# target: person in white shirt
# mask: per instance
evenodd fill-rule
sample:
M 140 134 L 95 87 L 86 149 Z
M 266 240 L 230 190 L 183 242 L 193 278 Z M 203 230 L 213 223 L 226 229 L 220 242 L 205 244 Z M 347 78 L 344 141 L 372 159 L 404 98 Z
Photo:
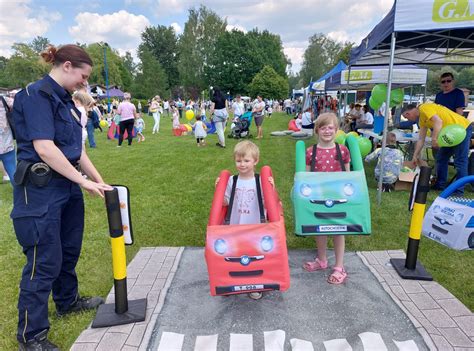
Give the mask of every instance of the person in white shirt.
M 356 130 L 361 129 L 371 129 L 373 128 L 374 118 L 367 105 L 363 105 L 364 115 L 360 120 L 358 124 L 356 124 L 355 128 Z
M 245 110 L 245 107 L 240 95 L 236 95 L 236 98 L 232 104 L 232 108 L 234 113 L 234 118 L 240 118 L 243 114 Z

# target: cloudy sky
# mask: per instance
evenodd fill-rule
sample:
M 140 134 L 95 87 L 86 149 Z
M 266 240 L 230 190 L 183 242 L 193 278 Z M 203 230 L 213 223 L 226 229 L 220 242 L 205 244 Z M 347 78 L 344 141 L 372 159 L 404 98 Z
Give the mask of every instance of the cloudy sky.
M 36 35 L 47 37 L 53 44 L 76 43 L 89 43 L 104 41 L 123 54 L 127 51 L 135 53 L 140 41 L 140 33 L 148 26 L 160 25 L 173 26 L 178 34 L 182 32 L 190 8 L 203 4 L 227 20 L 229 27 L 246 31 L 257 27 L 260 30 L 266 29 L 275 34 L 279 34 L 282 40 L 285 52 L 293 64 L 292 71 L 297 72 L 300 68 L 304 51 L 308 44 L 308 38 L 317 33 L 323 33 L 338 41 L 352 41 L 358 44 L 385 15 L 393 5 L 393 0 L 264 0 L 101 0 L 74 1 L 70 0 L 0 0 L 0 55 L 8 57 L 11 53 L 11 45 L 15 42 L 30 42 Z

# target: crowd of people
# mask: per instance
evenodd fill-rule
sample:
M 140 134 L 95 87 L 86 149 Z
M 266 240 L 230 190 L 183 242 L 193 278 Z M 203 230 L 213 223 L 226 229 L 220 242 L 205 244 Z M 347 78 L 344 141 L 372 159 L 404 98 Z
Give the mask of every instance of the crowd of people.
M 117 147 L 121 147 L 125 138 L 131 147 L 136 131 L 138 142 L 145 142 L 145 123 L 143 116 L 145 109 L 153 119 L 152 135 L 159 134 L 162 115 L 171 116 L 173 129 L 179 128 L 184 114 L 192 111 L 195 118 L 193 126 L 197 147 L 206 146 L 207 128 L 207 113 L 215 127 L 218 147 L 226 148 L 225 130 L 231 113 L 235 121 L 250 111 L 257 130 L 256 139 L 264 138 L 263 127 L 265 117 L 271 118 L 273 111 L 284 111 L 288 114 L 296 114 L 299 125 L 307 134 L 316 136 L 316 143 L 306 150 L 307 172 L 334 172 L 349 171 L 350 153 L 346 147 L 335 142 L 340 126 L 346 131 L 373 128 L 374 117 L 367 105 L 353 104 L 341 124 L 336 114 L 338 100 L 323 96 L 318 97 L 305 109 L 299 100 L 271 100 L 258 94 L 253 102 L 238 95 L 232 100 L 218 88 L 214 88 L 210 100 L 167 100 L 155 95 L 145 107 L 139 101 L 136 105 L 131 102 L 131 93 L 125 92 L 122 101 L 113 100 L 111 109 L 93 98 L 87 90 L 87 79 L 91 73 L 93 62 L 84 49 L 75 45 L 65 45 L 59 48 L 51 46 L 42 53 L 43 60 L 52 66 L 50 73 L 27 88 L 1 99 L 4 108 L 0 110 L 0 159 L 13 186 L 13 209 L 11 215 L 17 239 L 26 257 L 26 262 L 21 279 L 18 306 L 18 327 L 17 338 L 21 349 L 33 349 L 37 346 L 55 348 L 47 339 L 48 325 L 48 299 L 51 291 L 58 315 L 98 308 L 104 301 L 101 297 L 86 298 L 79 295 L 75 267 L 80 255 L 84 225 L 84 203 L 81 188 L 90 194 L 104 197 L 104 192 L 113 189 L 103 179 L 87 155 L 86 144 L 91 148 L 97 148 L 94 133 L 105 123 L 110 127 L 114 124 L 118 128 Z M 446 188 L 449 158 L 453 156 L 458 178 L 467 175 L 468 152 L 471 143 L 472 125 L 461 113 L 466 105 L 463 92 L 455 87 L 452 73 L 444 73 L 440 79 L 442 90 L 436 97 L 435 103 L 407 106 L 402 113 L 405 118 L 419 125 L 420 130 L 412 160 L 413 164 L 420 164 L 420 155 L 427 133 L 431 130 L 431 143 L 436 155 L 437 180 L 433 188 L 440 190 Z M 234 147 L 234 160 L 238 174 L 236 186 L 239 195 L 255 191 L 255 171 L 260 155 L 259 146 L 249 141 L 242 141 Z M 388 157 L 381 161 L 379 148 L 366 157 L 367 162 L 377 159 L 375 178 L 383 177 L 384 189 L 390 191 L 399 174 L 404 155 L 396 147 L 396 133 L 388 133 Z M 343 235 L 334 235 L 335 263 L 327 280 L 331 284 L 343 284 L 347 277 L 344 261 L 345 241 Z M 461 125 L 466 131 L 466 138 L 456 147 L 440 147 L 436 140 L 442 128 L 452 124 Z M 243 203 L 241 195 L 233 204 L 235 217 L 231 218 L 233 224 L 257 223 L 256 204 Z M 327 244 L 329 237 L 318 235 L 316 239 L 317 257 L 302 266 L 308 272 L 328 269 Z M 233 185 L 229 181 L 226 192 L 226 202 Z M 385 116 L 384 106 L 375 114 Z

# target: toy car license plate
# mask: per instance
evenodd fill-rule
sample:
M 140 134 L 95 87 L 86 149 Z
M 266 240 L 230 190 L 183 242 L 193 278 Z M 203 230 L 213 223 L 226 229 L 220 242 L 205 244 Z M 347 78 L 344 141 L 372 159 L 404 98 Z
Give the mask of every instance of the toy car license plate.
M 347 225 L 322 225 L 317 227 L 318 231 L 319 232 L 347 232 Z
M 234 286 L 233 289 L 235 292 L 242 291 L 260 290 L 264 288 L 264 286 L 263 284 L 260 284 L 256 285 L 248 285 Z

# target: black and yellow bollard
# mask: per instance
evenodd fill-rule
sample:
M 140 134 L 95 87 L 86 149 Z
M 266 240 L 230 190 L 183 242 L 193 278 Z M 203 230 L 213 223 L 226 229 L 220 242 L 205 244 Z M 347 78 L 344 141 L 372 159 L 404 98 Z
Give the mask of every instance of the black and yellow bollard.
M 93 328 L 106 327 L 144 321 L 146 316 L 147 299 L 141 299 L 128 301 L 127 294 L 126 261 L 125 246 L 120 208 L 120 202 L 118 192 L 115 187 L 113 190 L 105 192 L 105 196 L 109 227 L 109 231 L 111 239 L 114 284 L 115 304 L 104 304 L 99 306 L 96 317 L 91 326 Z
M 429 191 L 429 185 L 431 173 L 431 167 L 421 167 L 420 174 L 418 181 L 415 197 L 409 232 L 409 236 L 406 259 L 390 259 L 391 264 L 397 272 L 403 279 L 422 280 L 430 281 L 434 279 L 417 260 L 418 250 L 422 229 L 423 220 L 425 212 L 426 202 L 427 195 Z

